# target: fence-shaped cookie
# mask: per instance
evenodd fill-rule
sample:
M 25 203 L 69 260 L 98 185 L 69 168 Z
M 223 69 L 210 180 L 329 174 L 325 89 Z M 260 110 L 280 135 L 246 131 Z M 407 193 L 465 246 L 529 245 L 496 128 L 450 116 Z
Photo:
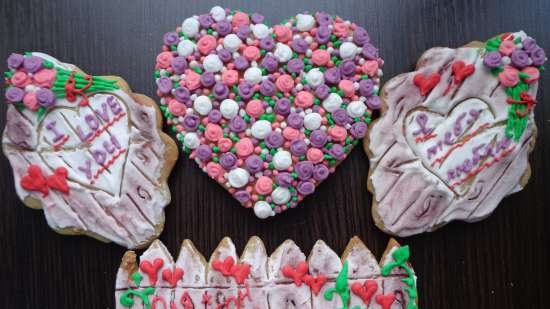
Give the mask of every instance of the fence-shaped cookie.
M 408 261 L 410 248 L 401 246 L 392 239 L 379 263 L 360 239 L 356 237 L 351 239 L 341 258 L 321 240 L 317 241 L 308 258 L 292 240 L 287 240 L 268 257 L 263 242 L 257 237 L 251 237 L 239 259 L 232 240 L 226 237 L 221 241 L 208 262 L 203 257 L 189 240 L 185 240 L 175 261 L 162 243 L 157 240 L 142 254 L 138 263 L 134 251 L 128 251 L 124 256 L 117 275 L 115 296 L 116 308 L 149 309 L 186 309 L 199 308 L 218 309 L 241 308 L 260 309 L 275 308 L 279 309 L 290 308 L 310 309 L 347 308 L 353 309 L 368 308 L 382 309 L 417 308 L 416 277 Z

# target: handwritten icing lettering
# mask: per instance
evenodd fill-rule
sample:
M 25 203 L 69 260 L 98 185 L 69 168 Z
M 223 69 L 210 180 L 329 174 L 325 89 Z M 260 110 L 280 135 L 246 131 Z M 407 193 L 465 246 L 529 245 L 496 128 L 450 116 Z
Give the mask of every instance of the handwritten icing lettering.
M 50 131 L 55 135 L 53 139 L 54 144 L 55 143 L 61 140 L 65 135 L 59 132 L 56 127 L 56 121 L 52 121 L 48 123 L 45 125 L 46 129 Z
M 110 121 L 109 120 L 109 116 L 107 104 L 104 101 L 101 105 L 101 109 L 95 110 L 96 114 L 98 114 L 101 119 L 106 122 Z
M 85 120 L 88 125 L 90 129 L 95 131 L 96 130 L 99 128 L 99 123 L 97 119 L 94 115 L 89 114 L 85 116 Z
M 428 121 L 428 116 L 424 113 L 420 113 L 415 119 L 418 125 L 419 125 L 419 129 L 418 130 L 413 132 L 413 135 L 416 136 L 420 134 L 425 135 L 426 135 L 430 134 L 433 130 L 433 128 L 429 128 L 427 125 Z
M 120 105 L 114 96 L 109 96 L 107 99 L 107 103 L 111 109 L 112 112 L 116 115 L 123 111 Z
M 108 140 L 103 142 L 103 148 L 105 149 L 100 149 L 92 150 L 92 155 L 94 159 L 98 164 L 102 165 L 104 164 L 107 157 L 107 154 L 112 154 L 115 150 L 116 149 L 120 149 L 121 147 L 120 143 L 114 135 L 113 134 L 110 138 L 110 144 Z
M 77 125 L 76 128 L 76 132 L 79 137 L 81 141 L 86 142 L 92 135 L 93 134 L 92 131 L 87 131 L 89 132 L 85 133 L 80 125 Z
M 78 166 L 78 169 L 83 172 L 85 173 L 87 178 L 90 179 L 92 178 L 91 165 L 91 160 L 87 159 L 89 160 L 86 160 L 85 166 Z

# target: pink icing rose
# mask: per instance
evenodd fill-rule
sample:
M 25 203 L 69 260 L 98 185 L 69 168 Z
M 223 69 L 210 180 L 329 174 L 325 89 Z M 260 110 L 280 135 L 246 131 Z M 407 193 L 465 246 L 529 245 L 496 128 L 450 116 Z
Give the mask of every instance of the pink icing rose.
M 19 71 L 12 75 L 11 82 L 14 86 L 21 88 L 23 88 L 31 83 L 31 80 L 27 74 L 21 71 Z
M 284 74 L 280 76 L 279 76 L 276 81 L 276 85 L 279 90 L 286 93 L 291 91 L 294 87 L 294 82 L 293 78 L 289 75 L 288 74 Z
M 248 15 L 248 14 L 241 12 L 235 12 L 235 13 L 232 18 L 232 26 L 234 27 L 238 27 L 242 25 L 249 25 L 250 23 L 250 19 Z
M 519 71 L 513 67 L 511 66 L 505 66 L 502 72 L 500 72 L 498 76 L 499 80 L 503 86 L 508 87 L 514 87 L 519 81 Z
M 223 137 L 218 140 L 217 144 L 220 152 L 228 152 L 231 148 L 233 144 L 231 140 L 231 139 Z
M 195 72 L 191 70 L 187 70 L 186 73 L 185 81 L 187 88 L 191 91 L 192 91 L 200 87 L 201 85 L 200 79 L 200 75 Z
M 258 194 L 265 195 L 271 193 L 273 186 L 273 182 L 271 178 L 266 176 L 262 176 L 257 179 L 255 186 L 255 189 Z
M 300 131 L 295 129 L 291 127 L 287 127 L 283 129 L 283 137 L 288 140 L 291 141 L 300 137 Z
M 348 34 L 348 25 L 343 22 L 335 22 L 333 26 L 333 33 L 338 37 L 346 37 Z
M 249 46 L 245 48 L 243 52 L 243 56 L 250 61 L 255 61 L 259 59 L 260 57 L 260 53 L 259 49 L 255 46 Z
M 318 49 L 313 52 L 311 59 L 314 64 L 318 66 L 323 66 L 325 65 L 329 62 L 330 58 L 330 53 L 325 50 L 322 49 Z
M 156 68 L 159 69 L 165 69 L 170 68 L 173 57 L 172 52 L 167 51 L 159 53 L 156 59 Z
M 378 62 L 375 60 L 367 60 L 369 61 L 365 61 L 361 68 L 364 73 L 371 77 L 376 76 L 379 68 Z
M 218 125 L 213 123 L 209 123 L 208 125 L 207 123 L 206 129 L 204 133 L 204 135 L 208 140 L 213 141 L 218 141 L 222 136 L 223 138 L 223 129 Z
M 339 88 L 343 91 L 345 96 L 348 97 L 353 97 L 355 93 L 355 89 L 354 84 L 351 80 L 341 80 L 338 85 Z
M 210 177 L 216 179 L 221 176 L 225 173 L 224 169 L 217 163 L 210 161 L 206 166 L 207 172 Z
M 242 138 L 242 139 L 238 141 L 235 145 L 237 155 L 242 158 L 242 157 L 246 157 L 250 155 L 254 150 L 254 146 L 249 138 Z
M 516 48 L 516 46 L 512 40 L 506 40 L 502 41 L 499 47 L 499 52 L 503 55 L 510 56 L 512 53 Z
M 42 69 L 33 75 L 33 79 L 36 85 L 43 88 L 51 88 L 56 78 L 56 70 L 54 69 Z
M 174 99 L 171 99 L 168 105 L 169 110 L 173 115 L 178 116 L 184 116 L 186 112 L 186 106 L 183 104 Z
M 334 141 L 341 142 L 345 140 L 347 136 L 347 130 L 341 126 L 335 125 L 335 126 L 328 129 L 328 132 Z
M 308 108 L 313 105 L 314 96 L 309 92 L 307 91 L 301 91 L 297 93 L 297 94 L 294 101 L 295 105 L 302 108 Z
M 534 67 L 527 67 L 522 70 L 522 73 L 526 74 L 530 77 L 527 77 L 523 79 L 526 83 L 530 84 L 534 83 L 538 81 L 540 76 L 540 73 L 538 69 Z
M 206 35 L 202 37 L 201 37 L 197 43 L 197 47 L 198 49 L 201 54 L 206 55 L 216 48 L 217 44 L 216 38 L 210 35 Z
M 237 71 L 235 70 L 226 70 L 226 71 L 222 73 L 222 81 L 225 85 L 230 86 L 236 85 L 237 84 L 239 79 L 239 75 Z
M 314 163 L 318 163 L 322 162 L 324 158 L 324 154 L 323 153 L 320 149 L 316 148 L 309 148 L 306 154 L 307 159 L 312 162 Z
M 34 92 L 30 92 L 26 93 L 23 99 L 24 106 L 33 111 L 39 110 L 38 109 L 40 106 L 36 98 L 36 93 Z
M 264 112 L 264 109 L 261 101 L 259 100 L 252 100 L 248 102 L 246 106 L 246 113 L 252 117 L 257 118 L 261 116 Z
M 273 27 L 273 30 L 276 36 L 276 40 L 280 42 L 285 42 L 289 41 L 292 37 L 292 32 L 290 28 L 286 26 L 280 25 L 275 25 L 277 26 Z

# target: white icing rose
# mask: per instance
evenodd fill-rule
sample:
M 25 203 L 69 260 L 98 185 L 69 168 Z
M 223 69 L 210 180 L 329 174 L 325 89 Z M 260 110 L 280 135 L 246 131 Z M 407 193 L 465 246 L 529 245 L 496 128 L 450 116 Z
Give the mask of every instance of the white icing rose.
M 314 130 L 318 129 L 321 125 L 322 119 L 321 115 L 317 113 L 310 113 L 304 116 L 304 127 L 309 130 Z
M 278 187 L 272 192 L 271 196 L 272 200 L 275 204 L 281 205 L 286 203 L 290 200 L 291 196 L 291 195 L 290 191 L 286 188 L 281 187 Z
M 284 170 L 288 169 L 291 165 L 292 164 L 292 160 L 290 152 L 283 150 L 276 152 L 272 159 L 272 162 L 274 166 L 277 170 Z
M 357 52 L 357 47 L 354 43 L 350 42 L 345 42 L 340 46 L 339 50 L 339 54 L 342 59 L 349 59 L 354 58 Z
M 177 47 L 177 51 L 180 56 L 186 57 L 190 55 L 195 51 L 196 47 L 195 43 L 189 40 L 184 40 L 180 42 Z
M 268 36 L 269 34 L 269 28 L 264 24 L 257 24 L 252 26 L 252 31 L 255 37 L 259 39 L 262 39 Z
M 297 14 L 296 17 L 296 28 L 300 31 L 308 31 L 314 27 L 315 25 L 315 20 L 313 16 L 308 14 Z
M 264 201 L 259 201 L 254 204 L 254 212 L 257 217 L 261 219 L 264 219 L 274 215 L 275 214 L 270 205 L 270 204 Z
M 218 55 L 214 54 L 210 54 L 204 58 L 203 65 L 205 71 L 210 72 L 218 72 L 223 68 L 223 64 Z
M 265 120 L 259 120 L 255 122 L 254 123 L 251 128 L 251 135 L 258 139 L 263 139 L 272 131 L 271 124 L 269 121 Z
M 287 62 L 291 59 L 293 54 L 291 49 L 288 45 L 281 43 L 277 43 L 276 48 L 274 52 L 274 56 L 278 59 L 278 61 L 283 63 Z
M 318 69 L 317 68 L 309 71 L 306 75 L 306 80 L 309 85 L 314 88 L 318 87 L 319 85 L 324 84 L 324 76 L 322 72 Z
M 226 18 L 226 13 L 224 9 L 222 7 L 218 6 L 214 6 L 210 11 L 210 13 L 213 19 L 218 22 Z
M 238 115 L 239 109 L 239 105 L 234 100 L 230 99 L 226 99 L 221 102 L 219 109 L 223 117 L 227 119 L 231 119 Z
M 188 37 L 191 38 L 195 36 L 199 31 L 199 27 L 200 25 L 198 20 L 194 18 L 190 17 L 190 18 L 185 19 L 181 26 L 183 34 Z
M 323 100 L 322 104 L 324 109 L 329 112 L 333 112 L 334 111 L 340 107 L 343 101 L 341 97 L 337 94 L 335 93 L 331 93 L 327 98 Z
M 212 103 L 209 97 L 204 95 L 197 97 L 194 101 L 193 107 L 195 111 L 196 111 L 201 115 L 206 115 L 211 111 L 212 107 Z
M 232 52 L 236 52 L 238 50 L 242 43 L 241 39 L 235 34 L 232 33 L 228 35 L 223 39 L 223 44 L 226 49 Z
M 244 74 L 244 79 L 253 84 L 255 84 L 259 83 L 262 79 L 262 73 L 260 69 L 256 67 L 251 67 L 247 69 Z
M 184 143 L 185 146 L 191 149 L 193 149 L 197 148 L 200 144 L 200 140 L 197 134 L 193 132 L 185 134 L 183 143 Z
M 363 102 L 359 101 L 354 101 L 350 103 L 349 103 L 347 107 L 347 111 L 348 115 L 354 118 L 363 116 L 366 111 L 366 106 Z
M 227 176 L 228 181 L 231 186 L 232 187 L 236 188 L 240 188 L 248 184 L 250 174 L 245 169 L 241 168 L 235 168 L 228 173 Z

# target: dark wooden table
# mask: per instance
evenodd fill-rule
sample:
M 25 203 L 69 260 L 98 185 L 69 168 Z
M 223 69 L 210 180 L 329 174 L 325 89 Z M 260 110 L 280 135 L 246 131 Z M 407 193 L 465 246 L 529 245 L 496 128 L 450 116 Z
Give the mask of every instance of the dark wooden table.
M 504 200 L 492 216 L 476 224 L 453 223 L 436 232 L 399 240 L 412 246 L 412 261 L 419 276 L 420 308 L 548 308 L 550 266 L 550 195 L 545 176 L 550 172 L 550 133 L 550 109 L 543 101 L 550 93 L 550 74 L 544 73 L 540 86 L 536 116 L 539 133 L 536 151 L 532 154 L 533 176 L 525 190 Z M 368 160 L 362 149 L 357 148 L 335 173 L 296 209 L 266 221 L 260 221 L 248 210 L 242 208 L 223 190 L 198 169 L 194 162 L 181 157 L 170 179 L 173 201 L 166 209 L 166 227 L 160 238 L 175 256 L 183 239 L 190 238 L 207 257 L 224 235 L 231 236 L 240 251 L 250 236 L 259 235 L 265 242 L 269 253 L 287 238 L 292 238 L 308 253 L 317 238 L 323 239 L 338 252 L 342 251 L 350 236 L 359 235 L 379 258 L 389 238 L 375 227 L 370 215 L 371 196 L 365 186 L 368 170 Z M 1 0 L 0 5 L 0 59 L 6 59 L 10 52 L 43 51 L 67 62 L 76 64 L 92 75 L 111 74 L 123 76 L 135 90 L 155 98 L 155 87 L 152 75 L 155 58 L 165 32 L 174 28 L 190 15 L 207 12 L 216 3 L 211 1 L 155 0 L 103 0 L 85 1 Z M 423 1 L 412 0 L 302 1 L 291 0 L 257 1 L 225 1 L 224 6 L 262 12 L 271 24 L 300 12 L 322 10 L 339 15 L 366 27 L 385 60 L 385 80 L 401 72 L 410 71 L 423 51 L 433 46 L 458 46 L 476 39 L 483 40 L 497 33 L 522 29 L 537 39 L 540 45 L 550 50 L 550 0 L 483 0 Z M 4 172 L 0 179 L 0 280 L 0 308 L 113 308 L 115 302 L 113 291 L 116 271 L 125 249 L 116 245 L 102 243 L 86 237 L 62 237 L 48 228 L 42 212 L 25 208 L 15 195 L 11 170 L 8 161 L 2 156 L 0 168 Z M 5 124 L 5 105 L 1 104 L 1 127 Z

